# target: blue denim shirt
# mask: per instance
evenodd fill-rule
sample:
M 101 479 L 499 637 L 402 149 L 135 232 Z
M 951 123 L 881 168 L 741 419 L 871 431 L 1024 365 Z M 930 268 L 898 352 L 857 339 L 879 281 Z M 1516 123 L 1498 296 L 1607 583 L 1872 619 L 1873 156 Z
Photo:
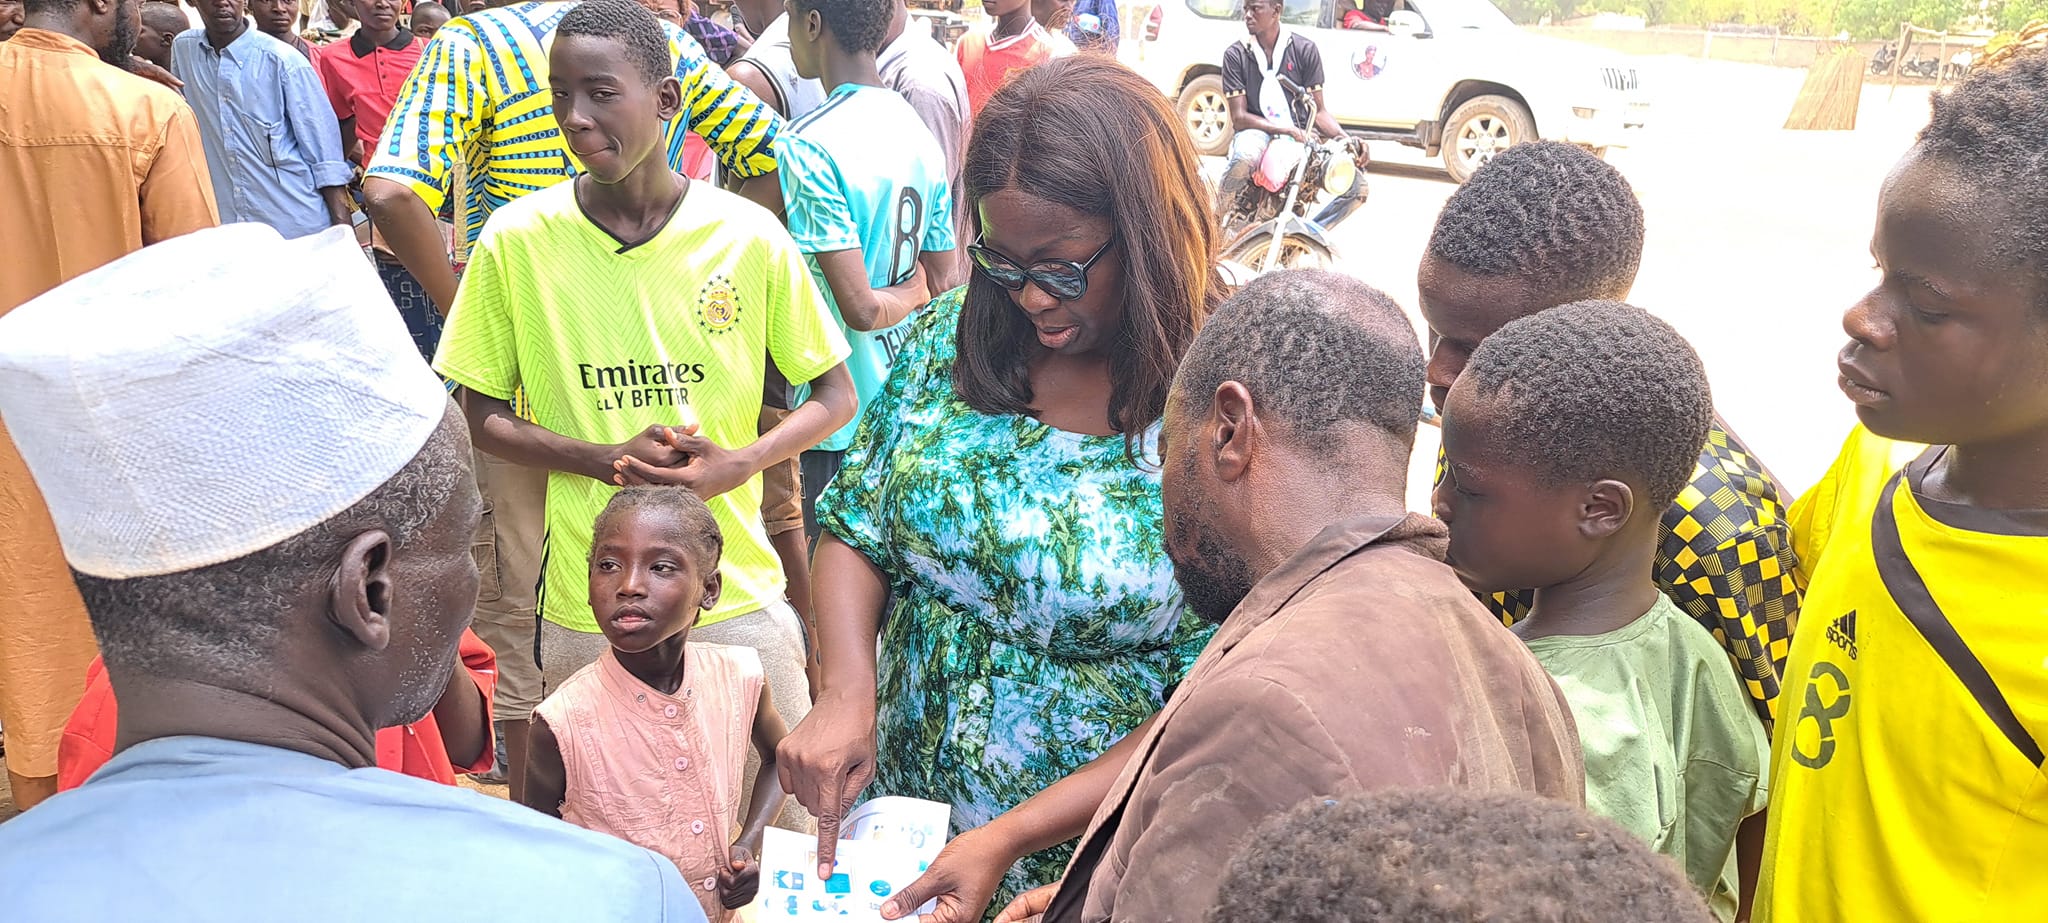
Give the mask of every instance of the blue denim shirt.
M 221 222 L 261 222 L 290 239 L 318 232 L 332 223 L 319 188 L 347 185 L 353 172 L 344 159 L 338 121 L 310 62 L 300 52 L 250 26 L 224 49 L 215 50 L 201 28 L 181 33 L 173 43 L 172 72 L 185 83 L 184 96 L 196 114 Z
M 375 768 L 353 769 L 306 754 L 240 741 L 186 736 L 149 740 L 122 750 L 83 784 L 0 826 L 0 920 L 45 923 L 148 921 L 155 923 L 375 923 L 379 921 L 559 921 L 563 923 L 704 923 L 703 912 L 672 861 L 633 844 L 574 826 L 504 800 Z

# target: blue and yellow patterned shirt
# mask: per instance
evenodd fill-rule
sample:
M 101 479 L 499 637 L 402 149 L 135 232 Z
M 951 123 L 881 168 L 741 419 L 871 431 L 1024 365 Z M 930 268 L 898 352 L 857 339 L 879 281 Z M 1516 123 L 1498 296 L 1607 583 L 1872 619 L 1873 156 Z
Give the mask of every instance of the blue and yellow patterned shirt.
M 401 90 L 365 175 L 404 183 L 433 210 L 441 209 L 457 157 L 466 162 L 469 190 L 461 213 L 467 240 L 473 244 L 490 212 L 510 201 L 580 173 L 553 118 L 547 53 L 556 27 L 574 2 L 534 2 L 480 11 L 451 20 L 436 35 Z M 695 131 L 712 146 L 725 170 L 744 179 L 774 171 L 774 141 L 782 123 L 774 111 L 729 78 L 682 28 L 664 22 L 676 60 L 675 75 L 683 87 L 684 113 L 667 127 L 669 162 L 680 164 L 685 133 Z

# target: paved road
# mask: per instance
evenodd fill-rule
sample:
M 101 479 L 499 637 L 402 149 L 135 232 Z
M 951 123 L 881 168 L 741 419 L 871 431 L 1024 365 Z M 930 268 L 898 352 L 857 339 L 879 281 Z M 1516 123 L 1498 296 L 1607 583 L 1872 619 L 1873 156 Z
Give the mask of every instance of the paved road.
M 1793 491 L 1804 491 L 1823 474 L 1855 416 L 1835 387 L 1834 355 L 1843 343 L 1840 314 L 1876 280 L 1867 246 L 1880 182 L 1926 120 L 1928 89 L 1901 88 L 1893 101 L 1883 86 L 1867 86 L 1856 132 L 1784 132 L 1780 127 L 1803 78 L 1804 71 L 1660 57 L 1640 62 L 1657 95 L 1654 121 L 1640 145 L 1611 154 L 1643 199 L 1648 227 L 1647 251 L 1632 301 L 1659 313 L 1686 334 L 1705 358 L 1721 412 Z M 1345 270 L 1387 291 L 1415 315 L 1415 272 L 1437 212 L 1454 189 L 1437 164 L 1412 149 L 1377 143 L 1369 204 L 1334 232 Z M 1425 427 L 1412 477 L 1411 502 L 1426 510 L 1428 456 L 1434 453 L 1435 430 Z

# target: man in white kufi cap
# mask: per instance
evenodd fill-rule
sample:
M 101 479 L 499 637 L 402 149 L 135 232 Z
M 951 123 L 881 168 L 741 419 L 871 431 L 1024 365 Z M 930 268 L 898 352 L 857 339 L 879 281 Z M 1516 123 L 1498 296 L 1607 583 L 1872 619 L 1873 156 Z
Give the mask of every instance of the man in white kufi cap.
M 290 242 L 265 226 L 241 223 L 152 246 L 67 283 L 0 318 L 0 412 L 46 498 L 121 705 L 117 755 L 87 782 L 0 828 L 0 920 L 71 921 L 702 920 L 674 865 L 653 853 L 475 793 L 374 768 L 376 730 L 422 719 L 446 690 L 479 582 L 469 543 L 481 513 L 465 428 L 345 228 Z

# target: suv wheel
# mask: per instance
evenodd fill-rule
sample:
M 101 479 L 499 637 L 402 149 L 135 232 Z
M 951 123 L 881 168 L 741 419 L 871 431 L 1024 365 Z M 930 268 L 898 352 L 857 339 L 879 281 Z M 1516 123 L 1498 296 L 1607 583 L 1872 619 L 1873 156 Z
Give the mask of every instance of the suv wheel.
M 1179 96 L 1178 107 L 1197 152 L 1205 156 L 1222 156 L 1227 155 L 1234 132 L 1231 123 L 1228 101 L 1224 93 L 1222 80 L 1219 75 L 1203 75 L 1192 80 Z
M 1447 121 L 1444 135 L 1442 157 L 1452 179 L 1461 184 L 1496 154 L 1513 146 L 1536 139 L 1533 118 L 1524 106 L 1510 98 L 1496 95 L 1482 95 L 1466 101 L 1455 109 Z

